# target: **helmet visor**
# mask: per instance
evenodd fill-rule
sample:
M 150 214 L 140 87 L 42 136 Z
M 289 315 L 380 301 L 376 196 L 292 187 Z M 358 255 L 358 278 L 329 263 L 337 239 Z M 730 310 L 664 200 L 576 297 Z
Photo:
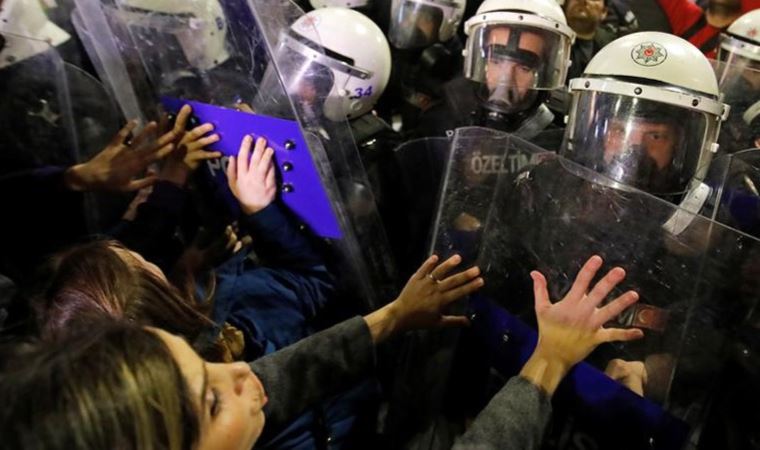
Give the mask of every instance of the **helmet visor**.
M 432 2 L 412 0 L 393 0 L 392 4 L 391 17 L 388 34 L 389 41 L 395 47 L 401 49 L 414 49 L 427 47 L 444 39 L 440 35 L 441 27 L 456 5 L 452 1 L 451 6 L 446 6 L 445 2 L 440 5 Z
M 760 62 L 749 59 L 735 53 L 721 53 L 726 62 L 713 61 L 721 92 L 724 102 L 730 105 L 730 114 L 722 126 L 720 140 L 721 151 L 730 153 L 748 148 L 753 147 L 756 139 L 760 136 L 760 122 L 758 118 L 760 95 L 760 81 Z
M 489 90 L 495 90 L 499 86 L 504 87 L 508 86 L 523 94 L 529 90 L 543 90 L 554 89 L 564 84 L 567 70 L 570 47 L 570 38 L 555 31 L 530 25 L 488 22 L 474 27 L 467 42 L 465 65 L 465 74 L 469 79 L 487 85 Z
M 643 190 L 655 195 L 674 195 L 682 193 L 686 190 L 690 181 L 697 173 L 702 155 L 712 141 L 707 137 L 715 135 L 717 125 L 705 113 L 649 100 L 621 95 L 588 91 L 581 91 L 575 94 L 562 152 L 564 156 L 600 173 L 617 183 Z

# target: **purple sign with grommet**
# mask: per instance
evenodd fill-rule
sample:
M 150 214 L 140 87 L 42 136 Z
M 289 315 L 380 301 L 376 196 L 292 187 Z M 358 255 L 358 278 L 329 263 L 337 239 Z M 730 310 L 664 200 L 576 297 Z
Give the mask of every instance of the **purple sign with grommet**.
M 274 159 L 281 182 L 279 187 L 280 197 L 296 216 L 313 230 L 316 235 L 326 238 L 337 239 L 343 238 L 338 220 L 306 142 L 296 121 L 288 120 L 239 111 L 193 101 L 164 97 L 160 100 L 167 111 L 176 114 L 184 104 L 191 106 L 199 124 L 210 123 L 214 125 L 214 133 L 219 134 L 220 140 L 208 148 L 220 152 L 224 155 L 221 162 L 209 162 L 208 166 L 212 176 L 230 194 L 225 173 L 227 160 L 231 156 L 237 156 L 241 142 L 247 134 L 256 138 L 263 137 L 274 151 Z

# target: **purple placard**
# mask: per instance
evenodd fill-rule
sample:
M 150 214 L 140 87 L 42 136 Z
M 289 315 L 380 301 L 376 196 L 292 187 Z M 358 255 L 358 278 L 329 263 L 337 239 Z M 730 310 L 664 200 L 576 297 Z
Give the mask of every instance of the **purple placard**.
M 248 113 L 197 102 L 165 97 L 160 100 L 168 112 L 177 113 L 184 104 L 189 104 L 193 109 L 193 115 L 202 123 L 212 123 L 215 128 L 214 132 L 220 136 L 220 140 L 211 146 L 211 150 L 219 151 L 227 157 L 237 155 L 240 144 L 245 135 L 266 138 L 269 146 L 274 149 L 274 158 L 282 181 L 279 188 L 282 201 L 305 223 L 319 236 L 334 239 L 343 238 L 340 226 L 307 145 L 297 122 L 283 119 Z M 209 165 L 213 175 L 218 182 L 223 184 L 223 189 L 228 191 L 227 183 L 223 163 L 216 171 Z

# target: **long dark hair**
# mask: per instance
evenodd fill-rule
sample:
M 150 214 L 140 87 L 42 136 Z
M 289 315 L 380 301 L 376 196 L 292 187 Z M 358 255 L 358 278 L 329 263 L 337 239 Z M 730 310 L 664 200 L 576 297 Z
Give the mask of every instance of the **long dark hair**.
M 182 336 L 192 343 L 215 325 L 209 318 L 205 306 L 181 293 L 177 288 L 145 267 L 116 241 L 99 240 L 73 247 L 52 257 L 40 277 L 44 282 L 43 287 L 34 297 L 33 303 L 40 333 L 43 338 L 53 338 L 73 326 L 96 322 L 104 318 L 121 319 L 144 325 L 154 326 Z M 203 356 L 213 360 L 221 359 L 222 351 L 221 344 L 203 350 Z

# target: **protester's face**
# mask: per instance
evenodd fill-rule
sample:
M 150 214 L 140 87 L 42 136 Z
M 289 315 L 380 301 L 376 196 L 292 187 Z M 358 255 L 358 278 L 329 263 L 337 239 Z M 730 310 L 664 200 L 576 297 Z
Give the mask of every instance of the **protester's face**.
M 671 162 L 678 139 L 678 133 L 672 124 L 639 120 L 632 122 L 613 120 L 605 141 L 605 147 L 604 158 L 607 163 L 611 162 L 617 155 L 634 148 L 638 151 L 644 151 L 655 163 L 659 170 L 665 169 Z
M 575 23 L 584 22 L 584 23 L 599 24 L 605 18 L 607 11 L 603 0 L 568 0 L 565 6 L 565 12 L 568 22 L 571 26 Z
M 261 383 L 247 363 L 243 362 L 221 364 L 209 363 L 200 358 L 185 340 L 162 330 L 152 329 L 168 347 L 183 375 L 189 388 L 198 412 L 201 433 L 197 449 L 202 450 L 250 450 L 261 434 L 265 421 L 263 409 L 268 400 Z
M 489 92 L 496 90 L 499 85 L 508 84 L 516 97 L 512 102 L 517 103 L 524 98 L 534 85 L 535 77 L 535 69 L 512 59 L 506 58 L 488 58 L 486 72 L 486 79 Z M 522 31 L 518 45 L 521 50 L 533 52 L 541 61 L 545 45 L 543 37 L 536 33 Z M 499 27 L 489 31 L 487 45 L 494 45 L 507 46 L 511 31 L 509 27 Z

